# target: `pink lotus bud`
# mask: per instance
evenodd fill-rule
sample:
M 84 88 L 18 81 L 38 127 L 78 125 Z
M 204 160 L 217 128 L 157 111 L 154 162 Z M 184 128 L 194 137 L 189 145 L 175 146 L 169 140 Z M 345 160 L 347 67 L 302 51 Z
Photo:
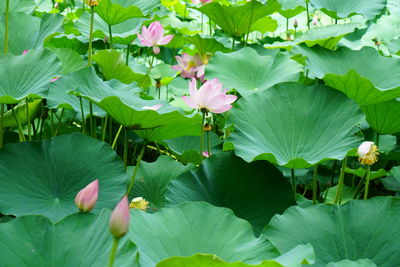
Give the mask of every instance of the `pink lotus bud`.
M 91 183 L 81 190 L 78 193 L 75 198 L 75 203 L 79 209 L 83 212 L 87 212 L 91 211 L 94 207 L 97 201 L 99 188 L 98 179 L 97 179 Z
M 22 54 L 22 55 L 26 55 L 27 54 L 29 50 L 24 50 Z
M 204 151 L 203 154 L 203 156 L 208 158 L 209 157 L 210 157 L 209 153 L 206 151 Z
M 315 25 L 317 25 L 319 21 L 317 16 L 314 16 L 313 21 L 312 19 L 312 24 Z
M 130 214 L 129 211 L 129 205 L 127 196 L 125 195 L 120 201 L 114 209 L 112 213 L 110 218 L 109 225 L 110 231 L 114 238 L 119 238 L 123 236 L 127 233 L 129 225 Z

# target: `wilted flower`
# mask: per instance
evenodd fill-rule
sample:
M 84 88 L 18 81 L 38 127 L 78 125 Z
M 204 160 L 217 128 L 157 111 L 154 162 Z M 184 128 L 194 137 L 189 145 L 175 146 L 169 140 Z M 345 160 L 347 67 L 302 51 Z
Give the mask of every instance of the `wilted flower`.
M 358 150 L 359 160 L 361 163 L 362 164 L 371 165 L 377 162 L 378 158 L 377 156 L 379 155 L 378 148 L 374 143 L 374 142 L 369 141 L 365 141 L 359 146 Z
M 75 203 L 79 209 L 79 210 L 83 212 L 87 212 L 91 211 L 94 207 L 96 203 L 98 198 L 99 186 L 98 179 L 96 179 L 96 180 L 92 182 L 84 188 L 78 192 L 78 193 L 75 198 Z
M 100 0 L 86 0 L 87 5 L 89 5 L 91 7 L 97 6 L 98 5 Z
M 191 56 L 186 53 L 183 53 L 182 56 L 177 56 L 175 57 L 177 61 L 178 65 L 171 66 L 174 70 L 181 71 L 181 77 L 186 78 L 197 78 L 204 81 L 205 66 L 203 63 L 202 59 L 199 54 L 194 55 L 196 56 Z
M 145 198 L 139 197 L 137 197 L 133 199 L 130 204 L 130 208 L 134 208 L 144 210 L 146 210 L 148 207 L 149 202 L 144 199 Z
M 127 233 L 129 225 L 130 214 L 129 211 L 129 205 L 127 196 L 125 195 L 120 201 L 114 209 L 111 215 L 109 223 L 109 228 L 111 233 L 114 237 L 115 238 L 119 238 L 123 236 Z
M 199 109 L 203 112 L 207 113 L 208 111 L 219 114 L 227 111 L 232 108 L 232 104 L 238 97 L 234 95 L 227 95 L 227 90 L 222 88 L 222 84 L 216 78 L 205 82 L 198 90 L 197 88 L 196 81 L 193 77 L 189 84 L 189 90 L 190 96 L 184 96 L 182 97 L 186 104 L 195 109 Z
M 142 33 L 137 35 L 142 45 L 148 47 L 153 47 L 153 50 L 156 55 L 160 52 L 160 47 L 159 49 L 158 45 L 163 45 L 167 44 L 172 40 L 173 36 L 174 35 L 168 35 L 164 36 L 164 30 L 160 22 L 156 21 L 150 24 L 148 28 L 147 29 L 144 25 L 142 28 Z

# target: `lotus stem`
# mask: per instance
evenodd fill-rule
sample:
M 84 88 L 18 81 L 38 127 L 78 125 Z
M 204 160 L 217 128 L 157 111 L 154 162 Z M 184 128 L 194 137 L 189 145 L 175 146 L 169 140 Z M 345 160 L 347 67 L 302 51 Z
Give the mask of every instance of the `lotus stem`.
M 124 133 L 124 150 L 123 154 L 124 166 L 125 172 L 127 168 L 128 152 L 128 130 L 129 129 L 125 128 Z
M 235 41 L 233 36 L 232 38 L 232 49 L 231 47 L 232 53 L 234 51 L 235 47 Z
M 124 125 L 121 125 L 118 130 L 116 135 L 112 144 L 112 149 L 115 149 L 118 138 L 122 130 L 123 126 Z
M 105 142 L 106 131 L 108 122 L 108 114 L 106 114 L 106 115 L 103 122 L 102 131 L 101 141 Z
M 307 20 L 307 26 L 309 30 L 310 28 L 310 21 L 309 6 L 309 0 L 306 0 L 306 6 Z
M 112 37 L 113 39 L 112 34 L 112 27 L 109 23 L 108 27 L 109 29 L 109 35 L 110 49 L 112 49 L 113 45 L 113 41 Z
M 209 156 L 211 156 L 211 151 L 210 153 L 211 149 L 211 144 L 210 131 L 207 131 L 207 151 Z
M 0 149 L 4 148 L 3 147 L 4 142 L 3 138 L 4 132 L 4 111 L 5 107 L 4 109 L 5 104 L 2 103 L 1 105 L 0 116 Z
M 126 60 L 126 65 L 129 66 L 129 58 L 130 44 L 127 45 Z
M 4 54 L 7 54 L 8 52 L 8 34 L 9 26 L 8 28 L 9 18 L 9 0 L 6 0 L 5 17 L 5 28 L 4 45 Z
M 115 259 L 118 246 L 119 240 L 119 238 L 114 238 L 113 241 L 112 249 L 111 249 L 108 265 L 108 267 L 112 267 L 114 264 Z
M 201 34 L 203 34 L 203 25 L 204 15 L 202 12 L 201 17 Z
M 206 113 L 204 112 L 202 112 L 202 120 L 200 134 L 200 156 L 202 160 L 203 158 L 203 147 L 204 139 L 203 141 L 204 129 L 204 125 Z
M 253 17 L 254 5 L 255 1 L 252 0 L 251 2 L 252 8 L 251 6 L 251 11 L 249 24 L 246 37 L 245 42 L 244 46 L 245 45 L 246 47 L 246 43 L 247 44 L 250 33 L 252 22 Z
M 292 188 L 294 195 L 294 199 L 296 199 L 297 185 L 296 176 L 295 178 L 295 173 L 294 169 L 291 169 L 291 176 Z
M 150 73 L 152 69 L 155 57 L 154 54 L 151 59 L 149 67 L 144 78 L 143 83 L 142 81 L 141 87 L 143 87 L 147 79 L 148 76 L 149 78 L 150 74 Z
M 82 126 L 82 133 L 85 134 L 85 127 L 86 129 L 85 120 L 85 116 L 83 106 L 82 98 L 81 96 L 77 97 L 79 98 L 80 106 L 81 113 L 82 123 L 81 128 Z
M 318 183 L 317 179 L 318 169 L 318 165 L 316 165 L 314 166 L 313 179 L 313 204 L 315 205 L 317 202 L 317 193 Z
M 58 124 L 55 132 L 55 136 L 57 136 L 60 128 L 61 128 L 62 124 L 62 118 L 64 114 L 64 108 L 62 108 L 61 111 L 60 117 L 58 119 Z
M 92 102 L 89 102 L 89 107 L 90 117 L 89 121 L 90 125 L 90 132 L 91 137 L 95 138 L 95 130 L 96 130 L 94 126 L 93 108 Z
M 93 35 L 94 17 L 94 8 L 92 5 L 91 10 L 91 17 L 90 24 L 89 41 L 88 58 L 88 65 L 91 66 L 92 66 L 92 43 Z
M 336 204 L 340 204 L 342 199 L 342 192 L 344 183 L 345 169 L 347 165 L 347 155 L 342 162 L 342 165 L 340 174 L 338 184 L 338 189 L 337 187 L 334 203 Z
M 365 185 L 364 196 L 364 200 L 368 199 L 369 188 L 370 180 L 370 165 L 368 165 L 367 169 L 366 178 Z
M 130 193 L 135 181 L 135 178 L 137 174 L 141 161 L 143 157 L 146 146 L 146 144 L 143 144 L 143 145 L 140 152 L 139 156 L 137 160 L 136 165 L 134 168 L 132 176 L 130 183 L 130 184 L 126 193 L 127 196 L 129 196 L 129 192 Z
M 28 140 L 30 141 L 32 140 L 31 135 L 31 125 L 30 120 L 29 107 L 29 103 L 28 98 L 25 99 L 26 105 L 26 113 L 27 119 L 28 135 Z
M 54 110 L 50 109 L 50 122 L 51 130 L 50 128 L 51 132 L 51 137 L 54 137 L 54 119 L 53 115 L 54 117 L 53 111 Z
M 22 127 L 15 112 L 14 107 L 12 109 L 12 113 L 14 117 L 15 121 L 16 122 L 18 126 L 19 136 L 19 140 L 23 142 L 25 142 L 26 141 L 25 136 L 24 136 Z

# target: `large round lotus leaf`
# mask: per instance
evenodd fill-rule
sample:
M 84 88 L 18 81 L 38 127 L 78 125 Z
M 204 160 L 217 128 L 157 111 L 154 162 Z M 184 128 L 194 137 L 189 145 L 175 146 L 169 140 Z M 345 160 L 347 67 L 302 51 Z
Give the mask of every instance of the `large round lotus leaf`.
M 354 51 L 348 48 L 340 48 L 334 51 L 325 49 L 318 47 L 309 48 L 305 46 L 298 46 L 293 48 L 293 52 L 307 57 L 306 63 L 306 67 L 310 75 L 324 80 L 327 85 L 341 91 L 361 105 L 367 105 L 374 104 L 390 100 L 400 96 L 400 88 L 398 82 L 400 79 L 400 59 L 381 56 L 376 49 L 369 47 L 365 47 L 358 51 Z
M 356 24 L 338 24 L 336 25 L 331 25 L 320 27 L 316 27 L 309 30 L 299 37 L 295 38 L 295 40 L 287 42 L 276 42 L 269 45 L 265 45 L 266 48 L 270 48 L 274 49 L 279 48 L 291 48 L 299 44 L 304 43 L 310 47 L 317 45 L 324 47 L 328 49 L 335 49 L 339 41 L 346 35 L 354 32 L 358 25 Z
M 286 18 L 291 18 L 301 13 L 306 10 L 306 1 L 304 0 L 274 0 L 281 4 L 281 6 L 278 12 L 283 16 Z
M 356 261 L 344 260 L 339 262 L 331 263 L 328 264 L 327 267 L 377 267 L 377 265 L 372 261 L 368 259 L 361 259 Z
M 76 50 L 65 48 L 58 48 L 48 47 L 48 49 L 52 51 L 60 60 L 62 64 L 62 75 L 65 75 L 81 69 L 86 67 L 87 63 L 83 61 L 83 60 Z
M 13 1 L 9 1 L 9 12 L 20 12 L 29 13 L 33 12 L 34 9 L 36 4 L 34 0 L 11 0 Z M 5 1 L 2 1 L 1 5 L 0 3 L 0 14 L 3 14 L 5 11 Z
M 242 95 L 248 95 L 257 89 L 266 89 L 278 83 L 290 81 L 297 81 L 303 68 L 302 66 L 293 60 L 288 55 L 278 54 L 271 56 L 260 56 L 253 48 L 244 48 L 239 51 L 227 54 L 217 52 L 215 56 L 211 59 L 206 69 L 206 76 L 208 79 L 217 78 L 223 83 L 224 87 L 231 89 L 236 89 Z
M 115 1 L 109 0 L 101 0 L 99 5 L 95 7 L 95 11 L 107 24 L 112 25 L 118 24 L 123 22 L 131 18 L 140 17 L 144 16 L 139 8 L 135 6 L 125 6 L 125 7 L 118 3 L 115 3 Z
M 392 100 L 374 105 L 362 106 L 361 108 L 366 115 L 366 118 L 369 124 L 374 130 L 380 134 L 394 134 L 400 131 L 400 102 L 396 100 Z
M 22 54 L 24 50 L 42 48 L 47 37 L 58 32 L 63 32 L 62 25 L 64 17 L 60 15 L 52 14 L 44 14 L 41 18 L 35 17 L 22 13 L 10 13 L 9 22 L 9 42 L 8 40 L 9 53 L 17 55 Z M 0 21 L 0 51 L 3 52 L 4 40 L 4 32 L 5 26 L 2 18 Z M 3 1 L 0 5 L 4 3 Z
M 310 87 L 295 83 L 282 83 L 262 92 L 257 93 L 239 100 L 236 106 L 231 112 L 228 120 L 235 126 L 236 130 L 227 141 L 233 142 L 236 154 L 248 162 L 256 160 L 267 160 L 273 163 L 290 168 L 305 168 L 327 159 L 343 159 L 349 150 L 357 146 L 358 139 L 353 135 L 357 130 L 356 126 L 364 119 L 364 115 L 358 107 L 352 100 L 347 98 L 341 93 L 322 85 Z
M 317 262 L 316 266 L 325 266 L 330 262 L 335 262 L 347 259 L 351 260 L 370 259 L 379 267 L 385 267 L 400 266 L 400 251 L 398 245 L 400 237 L 400 199 L 389 197 L 378 197 L 366 201 L 354 200 L 342 206 L 334 205 L 319 205 L 306 208 L 294 207 L 290 208 L 282 215 L 276 215 L 262 233 L 282 252 L 288 251 L 299 244 L 311 243 L 315 250 Z
M 187 41 L 195 46 L 197 50 L 201 55 L 205 55 L 207 52 L 212 53 L 214 53 L 218 51 L 229 52 L 230 50 L 231 49 L 225 47 L 222 43 L 218 42 L 216 39 L 208 37 L 208 38 L 201 37 L 199 34 L 195 34 L 197 35 L 190 36 L 186 36 L 185 39 Z
M 140 8 L 142 12 L 146 15 L 147 15 L 152 12 L 158 7 L 161 5 L 160 0 L 113 0 L 114 3 L 119 4 L 125 7 L 134 5 Z
M 268 162 L 258 162 L 248 163 L 228 152 L 214 154 L 211 158 L 204 160 L 202 165 L 198 171 L 194 170 L 181 175 L 168 186 L 168 192 L 166 196 L 168 203 L 175 204 L 190 201 L 205 201 L 216 206 L 226 207 L 231 209 L 239 217 L 248 220 L 252 225 L 256 233 L 259 234 L 264 226 L 268 223 L 271 217 L 278 213 L 281 213 L 295 203 L 290 185 L 277 168 Z
M 60 136 L 53 139 L 40 142 L 31 142 L 11 144 L 6 145 L 0 152 L 0 200 L 0 212 L 4 214 L 10 214 L 18 216 L 27 215 L 43 215 L 49 217 L 52 221 L 56 221 L 77 211 L 74 201 L 76 194 L 88 184 L 96 179 L 99 179 L 99 197 L 95 209 L 108 208 L 113 208 L 126 190 L 125 184 L 126 178 L 121 161 L 109 145 L 77 133 Z
M 135 180 L 135 183 L 130 195 L 130 199 L 137 197 L 142 197 L 150 202 L 150 208 L 159 209 L 165 205 L 165 195 L 167 191 L 167 187 L 170 181 L 174 179 L 181 174 L 193 168 L 193 165 L 184 165 L 168 156 L 160 156 L 155 162 L 149 163 L 142 161 L 140 164 L 139 171 Z M 129 170 L 129 175 L 132 175 L 132 170 Z
M 3 266 L 10 266 L 29 267 L 33 266 L 42 267 L 67 267 L 74 266 L 85 267 L 89 266 L 96 267 L 103 267 L 108 260 L 112 245 L 113 239 L 108 229 L 108 223 L 111 211 L 103 210 L 98 216 L 93 214 L 81 213 L 72 215 L 53 225 L 48 218 L 41 216 L 24 216 L 16 219 L 9 222 L 0 224 L 0 260 Z M 128 239 L 124 238 L 120 242 L 116 258 L 115 266 L 128 267 L 138 266 L 135 263 L 137 254 L 135 245 Z
M 246 263 L 240 262 L 229 263 L 219 258 L 214 255 L 200 254 L 196 254 L 192 256 L 186 257 L 172 257 L 168 259 L 162 261 L 158 263 L 156 267 L 185 267 L 189 266 L 194 267 L 259 267 L 300 267 L 306 265 L 311 264 L 315 262 L 315 257 L 313 249 L 311 245 L 307 244 L 308 245 L 300 245 L 288 252 L 272 260 L 267 260 L 255 265 Z
M 201 7 L 198 10 L 206 15 L 214 22 L 225 32 L 231 35 L 236 36 L 241 36 L 246 33 L 248 33 L 252 25 L 258 20 L 262 18 L 275 12 L 279 8 L 279 4 L 273 1 L 272 4 L 264 5 L 258 2 L 253 0 L 243 5 L 237 6 L 224 6 L 218 3 L 210 3 Z
M 373 19 L 377 16 L 383 13 L 385 9 L 387 4 L 387 0 L 370 0 L 366 1 L 360 0 L 354 0 L 350 1 L 346 0 L 309 0 L 315 8 L 320 9 L 325 13 L 334 18 L 338 19 L 345 18 L 358 14 L 362 15 L 368 19 Z
M 136 209 L 131 211 L 132 217 L 130 228 L 129 237 L 137 246 L 140 256 L 139 260 L 141 265 L 150 267 L 155 265 L 160 261 L 175 256 L 190 256 L 199 253 L 214 254 L 223 260 L 229 262 L 241 261 L 247 263 L 257 263 L 261 261 L 273 258 L 279 255 L 273 246 L 264 238 L 256 238 L 253 233 L 251 226 L 247 221 L 235 217 L 232 211 L 228 209 L 213 206 L 207 203 L 199 202 L 191 202 L 182 204 L 169 208 L 165 208 L 158 212 L 151 214 Z
M 0 103 L 10 104 L 14 104 L 27 97 L 37 97 L 43 94 L 47 86 L 51 83 L 51 79 L 60 73 L 61 69 L 61 65 L 56 55 L 47 50 L 31 50 L 25 55 L 14 56 L 12 55 L 4 55 L 0 56 Z

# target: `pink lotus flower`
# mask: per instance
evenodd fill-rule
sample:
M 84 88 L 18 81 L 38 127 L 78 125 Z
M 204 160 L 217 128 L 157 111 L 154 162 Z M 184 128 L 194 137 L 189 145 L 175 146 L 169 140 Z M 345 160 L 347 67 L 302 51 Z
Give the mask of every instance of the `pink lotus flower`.
M 162 107 L 162 104 L 156 104 L 158 105 L 148 106 L 143 106 L 142 109 L 151 110 L 152 110 L 156 111 Z
M 210 157 L 209 153 L 206 151 L 204 151 L 203 154 L 203 156 L 208 158 L 209 157 Z
M 193 77 L 189 84 L 189 90 L 190 96 L 184 96 L 182 97 L 186 104 L 195 109 L 199 109 L 203 112 L 207 112 L 209 111 L 217 114 L 225 112 L 232 108 L 232 104 L 238 97 L 234 95 L 227 95 L 227 90 L 222 88 L 222 84 L 216 78 L 205 82 L 198 90 L 197 88 L 196 81 Z
M 211 1 L 213 0 L 192 0 L 192 3 L 195 4 L 200 4 L 201 3 L 203 5 L 209 3 L 213 2 Z
M 98 198 L 99 186 L 98 179 L 96 179 L 96 180 L 92 182 L 84 188 L 78 192 L 78 193 L 75 198 L 75 203 L 79 209 L 79 210 L 83 212 L 87 212 L 91 211 L 94 207 L 96 203 Z
M 182 56 L 177 56 L 175 57 L 179 65 L 175 65 L 171 68 L 177 71 L 181 71 L 181 77 L 186 78 L 197 78 L 203 81 L 204 81 L 205 67 L 203 63 L 199 54 L 194 55 L 196 56 L 191 56 L 186 53 L 183 53 Z
M 22 55 L 26 55 L 27 54 L 29 50 L 24 50 L 22 54 Z
M 144 25 L 142 28 L 142 33 L 137 35 L 142 45 L 148 47 L 153 47 L 153 50 L 156 55 L 160 52 L 160 47 L 159 49 L 158 45 L 163 45 L 167 44 L 172 40 L 173 36 L 174 35 L 168 35 L 164 36 L 164 30 L 160 22 L 156 21 L 150 24 L 148 28 L 147 29 Z
M 119 238 L 123 236 L 127 233 L 129 225 L 129 221 L 130 217 L 129 208 L 128 197 L 125 195 L 120 201 L 114 209 L 111 215 L 109 223 L 109 228 L 111 233 L 114 237 L 115 238 Z

